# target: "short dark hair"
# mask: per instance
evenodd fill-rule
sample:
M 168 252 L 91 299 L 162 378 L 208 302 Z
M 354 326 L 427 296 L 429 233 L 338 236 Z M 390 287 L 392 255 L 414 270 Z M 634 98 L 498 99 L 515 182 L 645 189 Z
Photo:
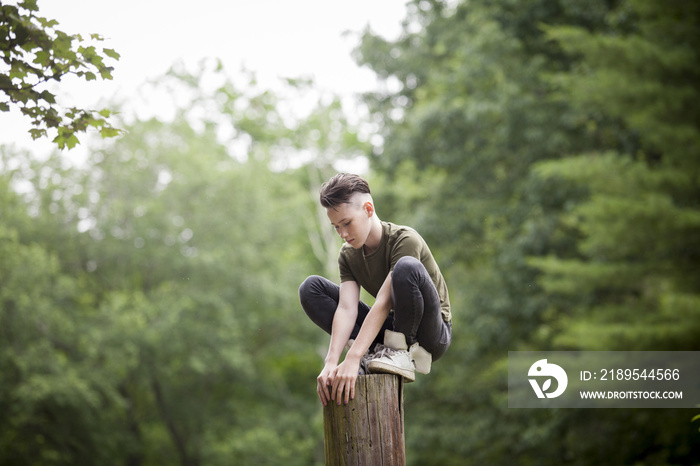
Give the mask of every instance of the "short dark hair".
M 340 204 L 349 203 L 352 196 L 356 193 L 362 193 L 371 194 L 368 183 L 361 177 L 357 175 L 345 173 L 339 173 L 331 178 L 330 180 L 322 185 L 320 192 L 320 202 L 323 207 L 328 208 L 334 208 Z

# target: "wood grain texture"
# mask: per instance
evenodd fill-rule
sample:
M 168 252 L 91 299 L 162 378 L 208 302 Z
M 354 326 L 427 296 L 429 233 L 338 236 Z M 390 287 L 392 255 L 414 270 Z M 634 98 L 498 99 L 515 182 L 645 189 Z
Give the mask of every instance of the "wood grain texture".
M 394 466 L 405 465 L 405 450 L 403 400 L 403 382 L 401 377 L 388 374 L 375 374 L 357 377 L 355 398 L 346 405 L 329 404 L 323 408 L 324 424 L 325 461 L 327 466 Z

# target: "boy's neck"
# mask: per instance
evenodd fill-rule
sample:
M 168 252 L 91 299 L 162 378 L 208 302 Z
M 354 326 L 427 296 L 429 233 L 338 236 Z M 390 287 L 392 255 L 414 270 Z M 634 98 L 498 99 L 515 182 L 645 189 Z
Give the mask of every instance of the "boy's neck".
M 372 224 L 368 238 L 363 247 L 364 254 L 368 255 L 376 251 L 379 246 L 381 242 L 383 231 L 380 219 L 375 215 L 372 218 Z

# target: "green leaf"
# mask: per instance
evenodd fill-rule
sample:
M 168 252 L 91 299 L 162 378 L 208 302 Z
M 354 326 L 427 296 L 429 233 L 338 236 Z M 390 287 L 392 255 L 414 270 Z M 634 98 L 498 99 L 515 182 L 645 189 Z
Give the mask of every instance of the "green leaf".
M 23 63 L 19 62 L 15 62 L 11 68 L 9 77 L 12 79 L 19 79 L 23 80 L 27 75 L 26 67 Z
M 21 47 L 21 49 L 27 51 L 27 52 L 31 52 L 32 50 L 37 48 L 38 46 L 37 44 L 31 41 L 27 41 L 29 42 L 25 42 Z
M 97 118 L 91 117 L 85 119 L 86 123 L 90 126 L 97 128 L 99 128 L 104 127 L 106 123 L 105 120 Z
M 19 2 L 19 6 L 30 11 L 38 11 L 37 0 L 25 0 L 20 3 Z
M 69 148 L 67 149 L 71 149 L 76 146 L 75 145 L 79 144 L 79 139 L 74 135 L 76 134 L 71 134 L 65 141 L 65 145 Z
M 4 102 L 0 102 L 0 111 L 5 112 L 9 111 L 10 109 L 10 107 L 8 103 Z
M 103 127 L 100 131 L 101 137 L 104 138 L 115 137 L 119 135 L 120 131 L 121 130 L 109 127 Z
M 120 58 L 120 54 L 114 50 L 113 49 L 105 48 L 104 47 L 103 52 L 104 54 L 116 60 L 119 60 Z
M 54 19 L 50 20 L 46 19 L 48 18 L 43 18 L 39 17 L 37 18 L 40 24 L 46 29 L 52 28 L 59 24 L 57 20 Z
M 55 104 L 56 102 L 54 94 L 53 94 L 47 90 L 44 90 L 40 95 L 43 100 L 50 104 Z
M 33 59 L 33 63 L 39 64 L 43 66 L 45 66 L 48 64 L 50 56 L 48 52 L 44 50 L 40 50 L 36 52 L 35 56 L 36 56 L 34 60 Z
M 33 140 L 34 139 L 35 140 L 43 136 L 44 136 L 48 135 L 45 129 L 38 129 L 34 128 L 29 130 L 29 132 Z
M 111 80 L 112 78 L 111 71 L 115 68 L 110 67 L 106 67 L 100 70 L 100 74 L 102 78 L 107 80 Z

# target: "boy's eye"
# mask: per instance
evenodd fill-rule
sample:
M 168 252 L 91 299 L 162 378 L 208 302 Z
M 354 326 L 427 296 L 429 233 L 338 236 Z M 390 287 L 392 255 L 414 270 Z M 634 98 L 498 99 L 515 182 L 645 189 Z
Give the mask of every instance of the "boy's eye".
M 349 221 L 343 225 L 346 227 L 349 226 L 351 223 L 351 221 Z

